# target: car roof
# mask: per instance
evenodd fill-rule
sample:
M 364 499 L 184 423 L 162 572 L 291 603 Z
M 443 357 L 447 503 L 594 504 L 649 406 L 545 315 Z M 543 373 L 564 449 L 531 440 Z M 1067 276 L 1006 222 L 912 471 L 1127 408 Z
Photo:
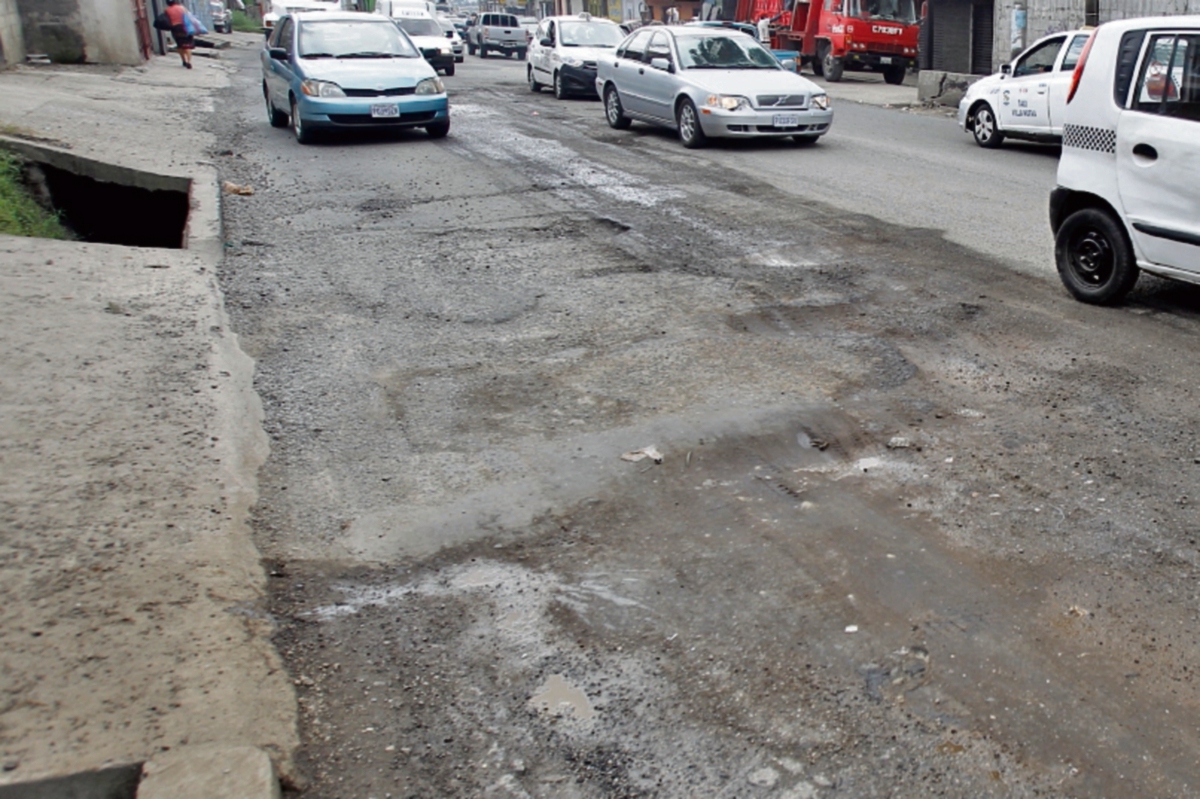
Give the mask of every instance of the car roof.
M 300 21 L 355 21 L 388 22 L 385 17 L 357 12 L 304 10 L 295 12 L 289 15 Z
M 561 15 L 545 17 L 543 20 L 582 22 L 586 22 L 605 23 L 613 25 L 618 24 L 605 17 L 598 17 L 590 15 L 576 14 L 571 15 Z
M 1108 30 L 1115 30 L 1120 33 L 1131 30 L 1154 29 L 1158 30 L 1169 29 L 1183 29 L 1200 28 L 1200 15 L 1175 15 L 1177 16 L 1145 17 L 1119 20 L 1105 23 L 1101 26 Z

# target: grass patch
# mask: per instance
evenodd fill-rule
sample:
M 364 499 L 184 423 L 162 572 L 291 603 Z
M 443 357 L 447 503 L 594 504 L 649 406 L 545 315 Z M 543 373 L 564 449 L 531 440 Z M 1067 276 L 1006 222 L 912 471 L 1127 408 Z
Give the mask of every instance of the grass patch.
M 0 149 L 0 233 L 20 236 L 59 239 L 67 239 L 71 237 L 57 215 L 46 210 L 33 199 L 22 181 L 21 174 L 23 160 L 9 152 Z
M 235 31 L 251 33 L 262 33 L 262 28 L 261 23 L 253 19 L 243 11 L 237 10 L 232 11 L 232 26 Z

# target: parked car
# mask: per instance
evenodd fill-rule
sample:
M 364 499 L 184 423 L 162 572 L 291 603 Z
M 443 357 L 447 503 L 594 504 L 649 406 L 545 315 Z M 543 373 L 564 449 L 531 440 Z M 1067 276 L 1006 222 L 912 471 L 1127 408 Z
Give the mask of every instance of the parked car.
M 214 33 L 232 33 L 232 12 L 227 6 L 225 0 L 209 0 L 208 5 Z
M 545 17 L 536 29 L 527 57 L 527 79 L 531 90 L 537 92 L 544 86 L 552 86 L 556 98 L 562 99 L 572 94 L 596 95 L 597 60 L 611 55 L 624 36 L 619 26 L 610 20 L 591 17 L 588 13 L 572 16 Z
M 445 17 L 439 17 L 437 20 L 443 31 L 446 38 L 450 41 L 455 63 L 463 63 L 465 56 L 465 44 L 458 31 L 453 21 Z
M 519 59 L 525 59 L 527 46 L 525 32 L 513 14 L 488 12 L 481 14 L 475 24 L 468 28 L 467 46 L 470 54 L 478 53 L 481 58 L 486 58 L 489 52 L 499 51 L 504 53 L 506 57 L 515 53 Z
M 1164 277 L 1200 284 L 1200 16 L 1135 19 L 1107 23 L 1098 28 L 1081 56 L 1068 91 L 1063 129 L 1063 148 L 1057 172 L 1057 187 L 1050 196 L 1050 222 L 1055 235 L 1055 259 L 1062 282 L 1076 299 L 1091 303 L 1117 302 L 1133 288 L 1142 270 Z
M 702 147 L 709 137 L 792 137 L 799 143 L 813 143 L 829 131 L 834 116 L 825 90 L 795 72 L 794 63 L 782 63 L 751 37 L 736 32 L 698 27 L 650 26 L 638 29 L 621 43 L 612 54 L 599 60 L 596 87 L 603 99 L 607 121 L 613 128 L 626 129 L 633 119 L 676 129 L 685 148 Z
M 446 136 L 450 128 L 449 103 L 442 81 L 407 35 L 392 20 L 376 15 L 351 12 L 302 12 L 282 16 L 262 52 L 263 89 L 268 119 L 273 127 L 291 126 L 296 139 L 305 145 L 319 130 L 423 127 L 433 139 Z
M 269 37 L 279 18 L 286 14 L 304 11 L 335 11 L 340 9 L 339 0 L 269 0 L 269 11 L 262 16 L 264 34 Z
M 964 131 L 973 133 L 976 142 L 983 148 L 998 148 L 1007 137 L 1039 141 L 1056 141 L 1061 138 L 1066 101 L 1072 75 L 1090 35 L 1089 31 L 1076 30 L 1044 37 L 1002 67 L 1000 73 L 981 79 L 970 86 L 959 105 L 957 122 Z
M 431 14 L 420 8 L 398 4 L 379 4 L 375 12 L 387 15 L 402 29 L 427 58 L 434 68 L 447 76 L 454 76 L 456 59 L 451 42 L 446 37 L 441 26 Z
M 539 21 L 537 17 L 522 16 L 518 16 L 517 21 L 524 30 L 526 34 L 526 44 L 532 41 L 535 32 L 539 25 Z

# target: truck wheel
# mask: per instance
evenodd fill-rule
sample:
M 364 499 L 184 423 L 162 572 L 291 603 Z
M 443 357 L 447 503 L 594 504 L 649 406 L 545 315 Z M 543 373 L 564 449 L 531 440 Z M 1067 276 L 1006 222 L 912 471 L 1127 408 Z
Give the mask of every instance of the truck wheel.
M 482 43 L 479 47 L 479 56 L 481 59 L 487 57 L 488 50 Z
M 884 70 L 884 79 L 887 84 L 894 85 L 899 85 L 903 83 L 907 70 L 904 65 L 891 65 Z
M 524 60 L 526 57 L 526 48 L 521 48 L 516 51 L 516 56 L 518 60 Z
M 527 69 L 527 74 L 528 84 L 531 91 L 536 93 L 540 92 L 542 85 L 536 80 L 532 66 L 530 65 Z
M 624 115 L 623 108 L 615 86 L 610 85 L 605 89 L 604 98 L 605 112 L 608 123 L 613 129 L 628 129 L 631 124 L 630 118 Z
M 817 55 L 809 59 L 809 64 L 811 65 L 814 75 L 821 78 L 824 74 L 823 65 L 823 50 L 819 47 Z
M 832 54 L 832 49 L 827 44 L 822 59 L 822 69 L 825 79 L 829 82 L 840 82 L 842 78 L 844 70 L 844 63 L 842 58 L 836 57 Z
M 694 105 L 690 99 L 685 98 L 680 103 L 676 112 L 676 118 L 679 135 L 681 142 L 685 148 L 694 149 L 703 147 L 706 143 L 706 138 L 700 124 L 699 116 Z
M 475 55 L 476 51 L 475 45 L 469 42 L 467 46 L 469 56 L 470 55 Z
M 1005 136 L 1004 132 L 1000 130 L 994 113 L 990 106 L 986 103 L 981 103 L 974 111 L 972 115 L 972 128 L 974 137 L 978 145 L 984 148 L 992 149 L 1000 147 L 1004 140 Z
M 1090 304 L 1109 304 L 1120 300 L 1134 287 L 1139 275 L 1131 247 L 1121 223 L 1105 210 L 1097 208 L 1086 208 L 1073 213 L 1063 222 L 1056 235 L 1055 245 L 1056 265 L 1063 284 L 1076 299 Z
M 456 70 L 454 63 L 452 62 L 444 68 L 444 75 L 448 77 L 454 75 Z

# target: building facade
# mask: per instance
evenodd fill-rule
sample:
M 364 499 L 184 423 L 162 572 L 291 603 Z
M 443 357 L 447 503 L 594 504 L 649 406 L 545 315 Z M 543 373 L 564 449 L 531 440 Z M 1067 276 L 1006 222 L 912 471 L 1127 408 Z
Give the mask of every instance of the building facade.
M 1029 44 L 1046 35 L 1112 20 L 1145 16 L 1200 14 L 1200 0 L 926 0 L 922 39 L 921 68 L 941 72 L 981 75 L 991 74 Z

